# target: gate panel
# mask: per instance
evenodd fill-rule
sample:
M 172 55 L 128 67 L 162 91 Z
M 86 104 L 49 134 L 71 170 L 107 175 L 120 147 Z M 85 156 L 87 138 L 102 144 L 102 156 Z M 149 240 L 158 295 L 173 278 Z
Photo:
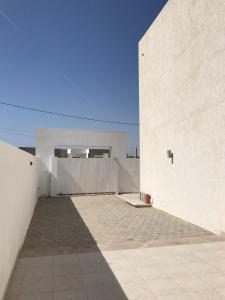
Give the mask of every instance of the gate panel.
M 118 164 L 114 159 L 110 158 L 103 159 L 89 158 L 90 159 L 82 158 L 61 158 L 55 159 L 54 157 L 53 162 L 54 169 L 57 169 L 57 174 L 54 175 L 54 181 L 52 189 L 52 194 L 69 194 L 92 193 L 116 192 L 118 188 Z

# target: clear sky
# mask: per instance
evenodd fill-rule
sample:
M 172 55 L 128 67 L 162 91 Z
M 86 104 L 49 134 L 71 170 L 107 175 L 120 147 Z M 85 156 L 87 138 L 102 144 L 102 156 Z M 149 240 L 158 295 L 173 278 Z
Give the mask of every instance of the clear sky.
M 163 0 L 40 0 L 36 1 L 26 0 L 0 0 L 0 100 L 11 103 L 64 113 L 109 120 L 138 123 L 138 42 L 167 1 Z M 130 153 L 138 143 L 138 127 L 97 123 L 48 115 L 35 112 L 30 112 L 0 105 L 0 139 L 16 145 L 26 146 L 35 145 L 34 133 L 35 127 L 77 128 L 82 129 L 111 130 L 127 131 L 129 135 Z

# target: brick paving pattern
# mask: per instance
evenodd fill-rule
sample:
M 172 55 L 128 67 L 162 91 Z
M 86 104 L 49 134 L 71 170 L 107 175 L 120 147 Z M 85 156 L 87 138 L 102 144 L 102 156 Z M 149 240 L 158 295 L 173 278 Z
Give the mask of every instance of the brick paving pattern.
M 113 196 L 84 196 L 72 198 L 66 197 L 40 199 L 37 204 L 20 256 L 17 260 L 6 294 L 6 300 L 98 300 L 182 300 L 201 300 L 206 299 L 225 300 L 225 242 L 211 242 L 222 239 L 207 231 L 154 208 L 136 208 Z M 178 243 L 184 245 L 174 245 Z
M 153 208 L 135 208 L 115 196 L 107 195 L 99 196 L 88 196 L 45 198 L 39 200 L 36 207 L 26 239 L 21 252 L 21 257 L 34 256 L 66 254 L 93 251 L 99 248 L 103 250 L 125 249 L 187 243 L 196 242 L 202 242 L 217 239 L 215 235 L 205 230 L 157 209 Z

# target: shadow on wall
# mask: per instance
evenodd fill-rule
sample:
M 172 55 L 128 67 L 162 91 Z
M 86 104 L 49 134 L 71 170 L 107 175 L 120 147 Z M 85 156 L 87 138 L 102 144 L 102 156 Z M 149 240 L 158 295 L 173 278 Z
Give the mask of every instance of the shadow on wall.
M 34 257 L 60 255 L 79 253 L 80 263 L 76 271 L 81 274 L 87 291 L 91 298 L 102 299 L 103 294 L 105 299 L 127 300 L 128 299 L 101 252 L 88 228 L 81 217 L 78 211 L 69 197 L 61 197 L 59 198 L 44 198 L 39 200 L 36 207 L 20 256 L 23 257 Z M 88 252 L 96 252 L 91 254 L 91 260 L 84 254 Z M 63 266 L 60 274 L 63 276 Z
M 84 192 L 81 186 L 76 179 L 71 174 L 67 169 L 58 159 L 54 159 L 53 162 L 52 166 L 53 168 L 51 173 L 50 188 L 50 196 L 54 197 L 60 195 L 69 195 L 74 194 L 73 190 L 77 190 L 80 194 Z M 60 166 L 60 170 L 63 175 L 59 178 L 59 168 Z

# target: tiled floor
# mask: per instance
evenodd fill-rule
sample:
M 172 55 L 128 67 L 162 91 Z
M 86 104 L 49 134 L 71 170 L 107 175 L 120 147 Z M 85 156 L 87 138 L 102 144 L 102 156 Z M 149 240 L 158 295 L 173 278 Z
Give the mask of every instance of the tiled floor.
M 40 199 L 37 205 L 21 254 L 22 257 L 32 256 L 51 255 L 77 253 L 84 251 L 96 251 L 100 248 L 102 250 L 122 249 L 153 246 L 206 241 L 217 239 L 217 237 L 208 231 L 152 207 L 142 208 L 136 208 L 128 204 L 124 201 L 114 196 L 105 195 L 103 196 L 81 196 L 73 197 L 72 200 L 68 197 Z
M 225 242 L 212 242 L 214 243 L 195 244 L 149 248 L 145 248 L 122 250 L 118 250 L 54 256 L 25 258 L 20 258 L 17 263 L 8 293 L 7 300 L 12 299 L 24 300 L 49 299 L 55 299 L 59 300 L 70 299 L 78 299 L 87 300 L 91 299 L 102 300 L 139 299 L 148 300 L 220 300 L 225 299 Z
M 207 300 L 225 300 L 225 241 L 215 241 L 219 238 L 207 231 L 153 208 L 134 208 L 118 198 L 111 196 L 77 197 L 72 201 L 68 198 L 41 199 L 38 203 L 20 256 L 16 264 L 7 293 L 6 300 L 99 300 Z M 184 245 L 173 245 L 177 243 Z

